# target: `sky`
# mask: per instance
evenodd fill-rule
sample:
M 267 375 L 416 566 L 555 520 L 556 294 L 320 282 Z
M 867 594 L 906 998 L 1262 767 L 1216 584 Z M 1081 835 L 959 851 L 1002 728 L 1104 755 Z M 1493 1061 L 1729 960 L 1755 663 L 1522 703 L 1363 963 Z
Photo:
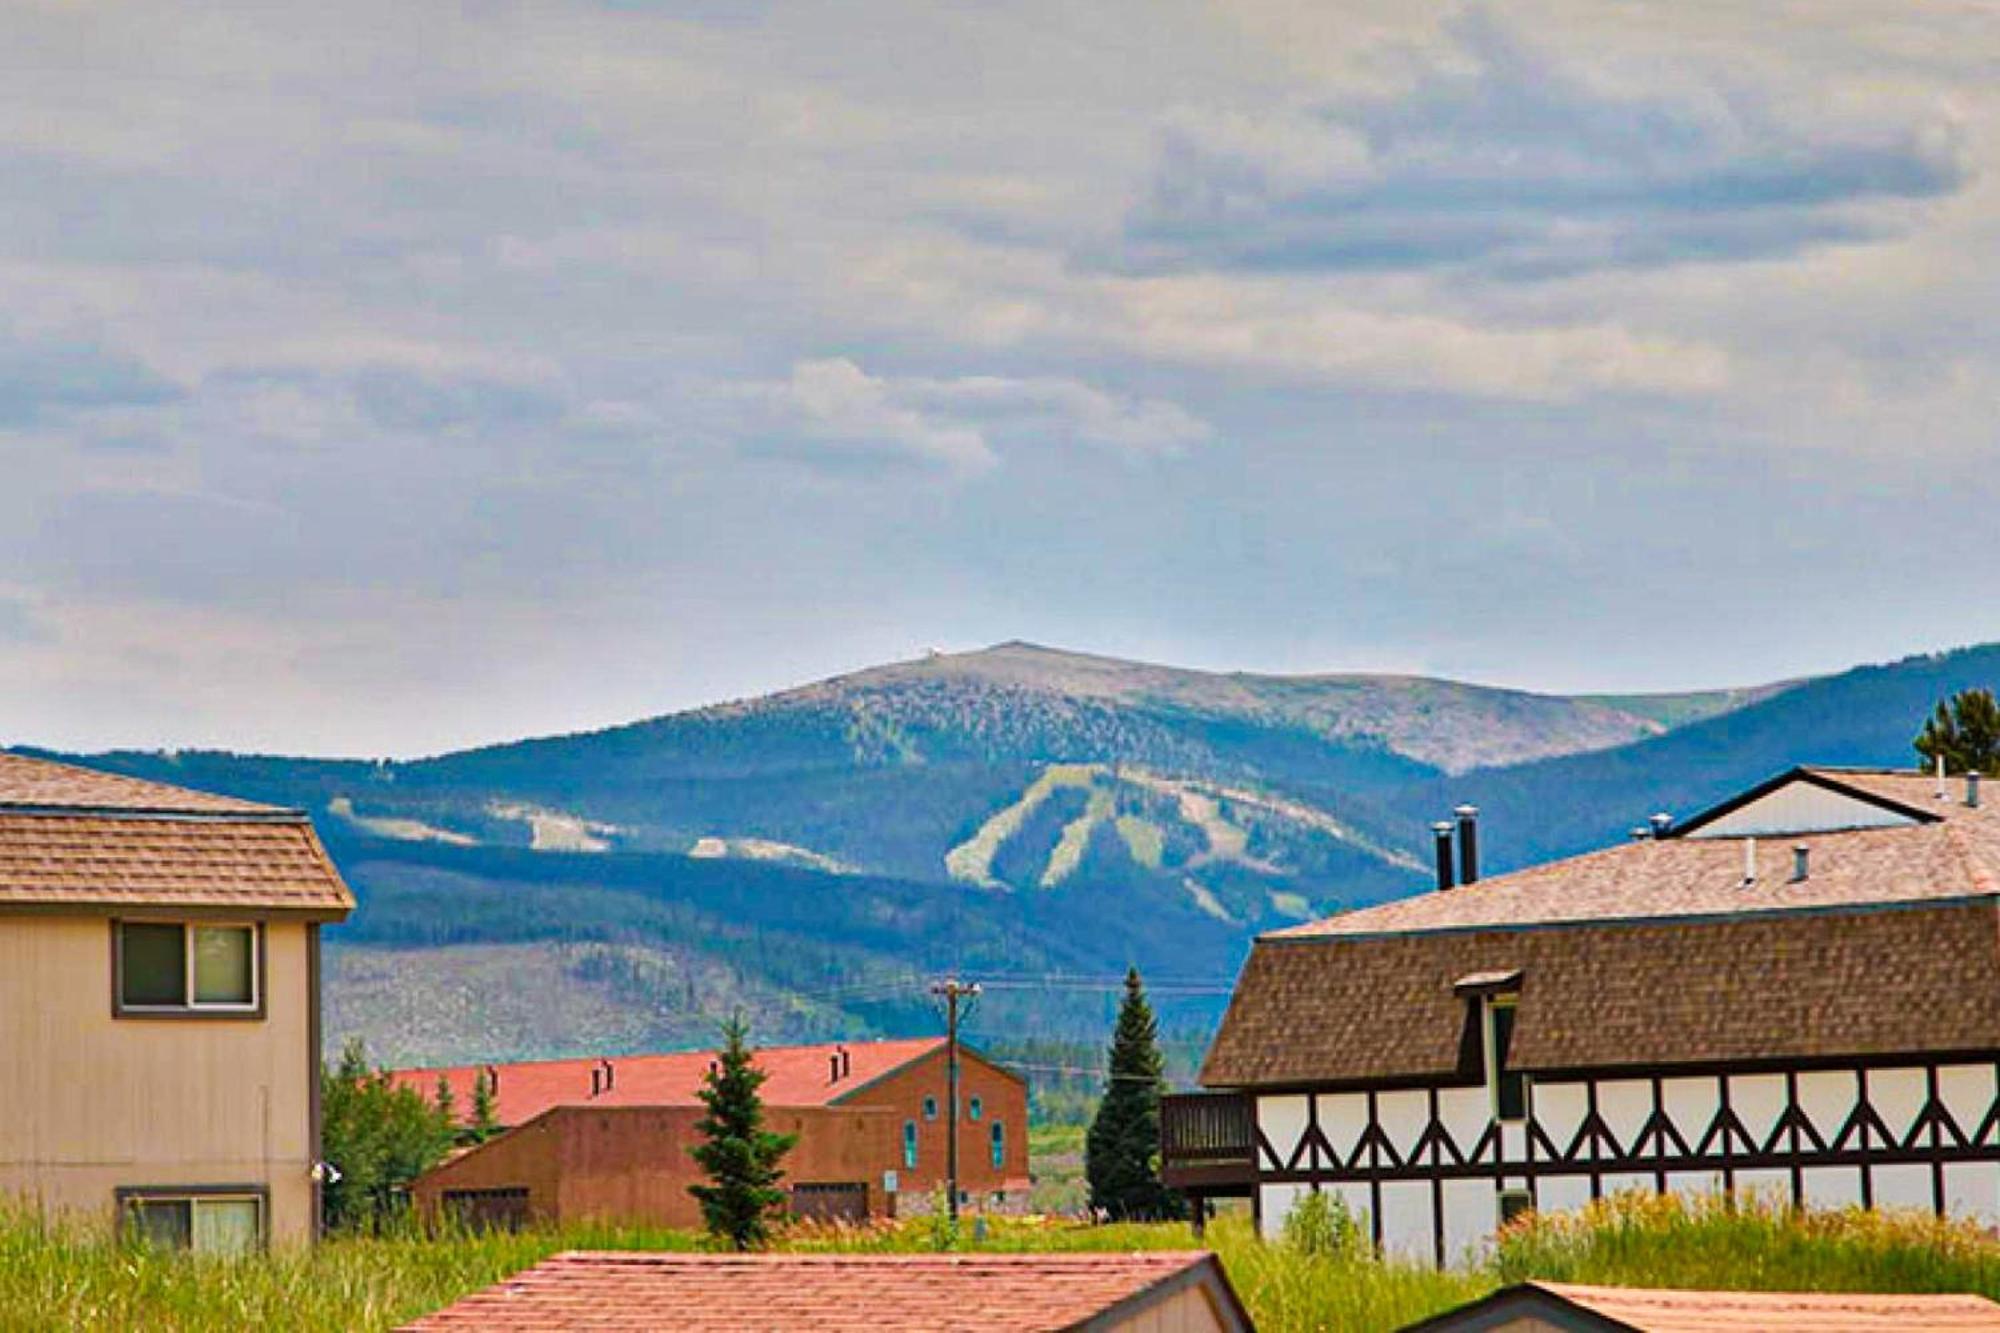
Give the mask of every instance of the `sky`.
M 2000 30 L 1985 0 L 1410 5 L 1407 1 L 786 2 L 142 5 L 19 0 L 0 9 L 0 742 L 402 756 L 622 721 L 894 660 L 1014 638 L 1183 665 L 1272 671 L 1411 670 L 1557 692 L 1745 684 L 2000 637 L 1992 561 L 2000 496 Z

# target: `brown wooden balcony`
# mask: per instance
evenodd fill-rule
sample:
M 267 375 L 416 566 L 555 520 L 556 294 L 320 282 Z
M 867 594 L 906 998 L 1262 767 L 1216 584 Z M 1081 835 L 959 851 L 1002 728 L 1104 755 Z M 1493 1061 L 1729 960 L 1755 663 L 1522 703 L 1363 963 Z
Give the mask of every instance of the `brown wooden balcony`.
M 1240 1093 L 1191 1093 L 1165 1095 L 1161 1102 L 1162 1178 L 1166 1184 L 1189 1192 L 1206 1195 L 1248 1192 L 1255 1179 L 1257 1161 L 1254 1099 Z

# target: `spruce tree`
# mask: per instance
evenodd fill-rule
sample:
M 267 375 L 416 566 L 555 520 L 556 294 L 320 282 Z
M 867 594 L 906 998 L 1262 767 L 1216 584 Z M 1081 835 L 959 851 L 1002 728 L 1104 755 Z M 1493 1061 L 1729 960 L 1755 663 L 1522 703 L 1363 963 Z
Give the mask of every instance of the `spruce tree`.
M 703 1141 L 689 1151 L 712 1183 L 688 1187 L 699 1202 L 708 1232 L 740 1252 L 768 1242 L 770 1219 L 787 1201 L 780 1164 L 798 1137 L 765 1130 L 763 1105 L 759 1091 L 767 1076 L 753 1064 L 744 1021 L 737 1015 L 723 1024 L 724 1046 L 698 1094 L 707 1112 L 695 1126 Z
M 1976 688 L 1959 692 L 1947 701 L 1941 701 L 1914 741 L 1915 748 L 1929 769 L 1942 757 L 1947 773 L 1960 774 L 1970 771 L 1993 774 L 2000 769 L 2000 703 L 1990 689 Z
M 460 1129 L 454 1095 L 448 1078 L 444 1073 L 440 1073 L 437 1080 L 434 1099 L 436 1108 L 444 1124 L 456 1136 Z
M 1183 1217 L 1185 1200 L 1161 1182 L 1158 1171 L 1160 1101 L 1165 1085 L 1155 1019 L 1136 966 L 1129 970 L 1110 1053 L 1109 1081 L 1086 1138 L 1086 1168 L 1092 1208 L 1119 1220 L 1156 1220 Z
M 472 1143 L 482 1143 L 495 1136 L 501 1130 L 498 1122 L 494 1087 L 486 1072 L 482 1069 L 475 1077 L 472 1093 L 470 1126 L 468 1136 Z

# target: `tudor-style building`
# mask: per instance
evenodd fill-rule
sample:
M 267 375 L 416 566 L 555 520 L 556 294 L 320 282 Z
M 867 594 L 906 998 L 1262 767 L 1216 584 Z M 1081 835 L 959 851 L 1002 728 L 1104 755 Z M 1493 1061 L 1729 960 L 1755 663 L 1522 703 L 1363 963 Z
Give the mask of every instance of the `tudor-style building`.
M 1265 935 L 1257 941 L 1200 1076 L 1206 1092 L 1171 1098 L 1163 1109 L 1164 1174 L 1198 1198 L 1248 1194 L 1267 1235 L 1306 1191 L 1335 1191 L 1386 1251 L 1444 1263 L 1482 1245 L 1520 1209 L 1563 1210 L 1616 1191 L 1767 1190 L 1804 1204 L 1918 1207 L 2000 1224 L 2000 814 L 1972 778 L 1944 781 L 1913 772 L 1797 768 L 1677 826 L 1661 816 L 1620 846 L 1490 879 L 1476 880 L 1472 811 L 1460 811 L 1458 874 L 1448 825 L 1439 826 L 1440 891 Z

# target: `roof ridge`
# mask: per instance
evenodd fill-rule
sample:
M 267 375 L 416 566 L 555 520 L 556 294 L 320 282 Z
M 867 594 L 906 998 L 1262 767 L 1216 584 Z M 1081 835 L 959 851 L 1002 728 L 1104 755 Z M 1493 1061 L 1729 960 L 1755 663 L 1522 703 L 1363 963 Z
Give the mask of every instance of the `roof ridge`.
M 13 813 L 68 813 L 119 816 L 274 817 L 306 818 L 305 811 L 117 771 L 0 747 L 0 774 L 11 768 L 25 769 L 44 782 L 60 784 L 50 790 L 12 797 L 0 793 L 0 809 Z M 92 785 L 134 794 L 134 801 L 88 800 L 88 788 Z M 72 800 L 63 795 L 64 784 L 84 788 L 84 795 Z M 140 804 L 136 797 L 159 793 L 158 804 Z M 0 792 L 4 792 L 8 784 L 0 779 Z

